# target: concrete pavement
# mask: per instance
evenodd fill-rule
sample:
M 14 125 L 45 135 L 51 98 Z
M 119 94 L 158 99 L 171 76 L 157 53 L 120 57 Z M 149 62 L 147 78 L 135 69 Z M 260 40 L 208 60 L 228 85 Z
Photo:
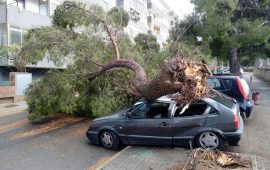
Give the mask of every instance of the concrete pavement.
M 270 137 L 270 132 L 269 134 L 270 126 L 270 82 L 264 80 L 257 77 L 252 74 L 245 74 L 245 78 L 249 84 L 249 77 L 253 75 L 252 84 L 252 90 L 260 92 L 260 96 L 259 105 L 255 105 L 255 109 L 252 118 L 244 121 L 245 126 L 244 133 L 240 142 L 240 146 L 232 147 L 228 147 L 228 150 L 234 152 L 246 153 L 254 155 L 261 158 L 260 160 L 260 164 L 264 165 L 265 169 L 270 169 L 270 143 L 269 145 Z
M 28 108 L 28 107 L 25 101 L 21 101 L 21 102 L 8 103 L 0 104 L 0 118 L 11 115 L 20 113 L 27 110 Z

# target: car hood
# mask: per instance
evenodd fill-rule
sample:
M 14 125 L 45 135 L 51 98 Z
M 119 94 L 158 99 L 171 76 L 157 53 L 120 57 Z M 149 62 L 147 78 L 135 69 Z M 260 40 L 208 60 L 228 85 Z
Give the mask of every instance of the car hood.
M 110 114 L 110 115 L 94 119 L 92 122 L 102 121 L 106 120 L 119 119 L 123 118 L 125 114 L 128 109 L 126 109 L 116 112 Z

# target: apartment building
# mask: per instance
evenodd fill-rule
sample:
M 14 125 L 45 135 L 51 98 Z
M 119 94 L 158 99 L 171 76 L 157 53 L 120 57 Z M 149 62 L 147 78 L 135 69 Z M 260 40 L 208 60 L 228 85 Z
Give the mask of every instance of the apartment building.
M 122 8 L 128 12 L 134 14 L 132 15 L 136 14 L 138 16 L 139 20 L 137 21 L 136 22 L 131 20 L 128 25 L 125 29 L 125 31 L 132 39 L 139 33 L 144 33 L 146 34 L 148 29 L 147 24 L 147 17 L 148 13 L 147 8 L 147 0 L 116 0 L 116 5 L 118 8 Z
M 0 0 L 0 45 L 4 45 L 4 46 L 8 45 L 21 44 L 23 41 L 23 37 L 29 29 L 42 26 L 47 26 L 51 25 L 51 18 L 57 5 L 61 3 L 57 0 Z M 56 67 L 53 63 L 49 61 L 44 59 L 44 61 L 39 62 L 35 67 Z M 0 66 L 13 65 L 13 59 L 3 58 L 0 61 Z M 30 64 L 29 67 L 33 67 Z
M 22 38 L 29 28 L 37 27 L 42 26 L 47 26 L 51 25 L 51 20 L 50 16 L 54 14 L 53 13 L 59 3 L 57 0 L 0 0 L 0 45 L 11 45 L 21 43 L 23 39 Z
M 23 36 L 26 34 L 28 29 L 36 27 L 51 25 L 51 18 L 56 8 L 63 0 L 0 0 L 0 45 L 6 45 L 21 44 L 23 40 Z M 103 7 L 104 10 L 108 10 L 115 6 L 124 9 L 130 13 L 137 14 L 139 18 L 138 22 L 131 21 L 125 30 L 132 39 L 139 33 L 150 33 L 156 36 L 161 48 L 166 47 L 166 40 L 168 37 L 172 20 L 174 16 L 166 3 L 162 0 L 80 0 L 87 4 L 97 4 Z M 35 65 L 28 65 L 28 67 L 45 68 L 59 68 L 52 63 L 47 57 Z M 9 59 L 2 58 L 0 61 L 0 66 L 12 65 L 13 61 Z M 60 67 L 63 68 L 66 66 Z
M 149 33 L 150 33 L 156 36 L 157 38 L 157 40 L 161 47 L 161 49 L 165 47 L 167 43 L 166 42 L 166 41 L 169 36 L 169 30 L 172 25 L 174 20 L 177 16 L 169 7 L 164 0 L 147 0 L 147 7 L 148 11 L 147 24 Z

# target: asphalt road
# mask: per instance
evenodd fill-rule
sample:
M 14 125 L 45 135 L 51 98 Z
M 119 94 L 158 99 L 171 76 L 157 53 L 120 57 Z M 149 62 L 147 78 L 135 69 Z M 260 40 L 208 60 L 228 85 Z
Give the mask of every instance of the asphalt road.
M 99 164 L 105 161 L 118 152 L 105 149 L 99 146 L 91 145 L 86 138 L 85 133 L 88 127 L 89 121 L 71 117 L 64 119 L 58 119 L 45 124 L 31 124 L 26 118 L 28 113 L 21 113 L 0 118 L 0 170 L 7 170 L 23 169 L 32 170 L 46 170 L 71 169 L 73 170 L 92 169 Z

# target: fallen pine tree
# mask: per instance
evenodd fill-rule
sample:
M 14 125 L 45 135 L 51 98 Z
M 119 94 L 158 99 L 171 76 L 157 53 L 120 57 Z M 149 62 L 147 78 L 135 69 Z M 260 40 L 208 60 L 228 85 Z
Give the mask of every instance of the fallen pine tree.
M 36 28 L 29 31 L 25 38 L 25 41 L 15 62 L 18 67 L 23 67 L 27 63 L 36 63 L 43 60 L 45 54 L 50 54 L 50 61 L 61 64 L 72 57 L 72 62 L 68 68 L 62 72 L 54 73 L 50 73 L 32 86 L 26 95 L 31 114 L 32 119 L 61 112 L 68 114 L 85 113 L 90 116 L 100 116 L 108 113 L 121 107 L 125 107 L 124 100 L 129 100 L 129 105 L 137 98 L 143 97 L 149 100 L 154 100 L 165 95 L 177 93 L 179 94 L 176 99 L 186 109 L 191 101 L 203 98 L 207 96 L 209 91 L 207 84 L 207 78 L 211 73 L 205 64 L 189 59 L 183 54 L 173 52 L 169 55 L 159 60 L 155 64 L 151 65 L 151 61 L 144 63 L 145 55 L 141 56 L 134 44 L 128 44 L 123 37 L 125 37 L 123 30 L 128 24 L 128 13 L 122 9 L 114 8 L 107 12 L 101 10 L 100 7 L 94 6 L 89 7 L 84 4 L 74 1 L 64 1 L 56 10 L 53 19 L 53 26 Z M 110 75 L 112 81 L 106 81 L 104 77 L 110 77 L 106 75 Z M 160 56 L 153 55 L 151 59 L 154 60 Z M 117 71 L 124 73 L 118 78 Z M 127 53 L 130 50 L 134 50 L 136 54 Z M 78 33 L 78 28 L 84 28 L 84 30 Z M 154 74 L 149 74 L 149 70 L 154 70 Z M 107 92 L 106 85 L 111 87 Z

